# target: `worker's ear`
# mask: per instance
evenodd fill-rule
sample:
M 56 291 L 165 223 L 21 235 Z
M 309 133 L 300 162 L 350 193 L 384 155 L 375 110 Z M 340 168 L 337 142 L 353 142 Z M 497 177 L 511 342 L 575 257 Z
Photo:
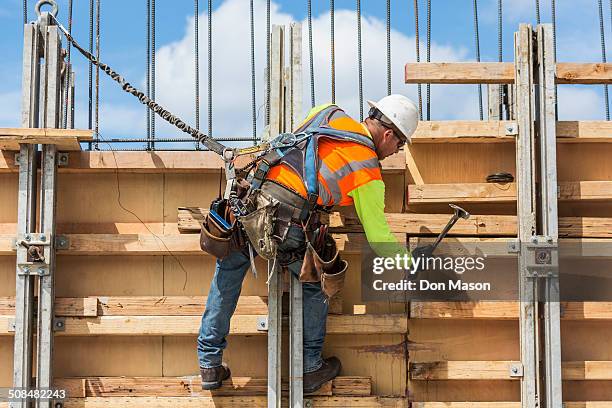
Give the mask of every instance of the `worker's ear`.
M 387 141 L 393 138 L 394 138 L 393 131 L 392 129 L 385 128 L 385 130 L 383 134 L 384 136 L 385 141 Z

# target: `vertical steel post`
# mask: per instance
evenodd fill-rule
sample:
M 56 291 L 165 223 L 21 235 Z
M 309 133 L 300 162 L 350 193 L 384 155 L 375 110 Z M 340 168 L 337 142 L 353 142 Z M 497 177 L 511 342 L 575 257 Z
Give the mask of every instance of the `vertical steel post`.
M 303 408 L 303 297 L 302 284 L 297 277 L 289 273 L 290 284 L 289 329 L 290 333 L 289 346 L 290 363 L 289 368 L 289 406 L 293 408 Z M 301 117 L 302 87 L 302 57 L 301 53 L 302 39 L 301 24 L 293 23 L 290 27 L 291 42 L 290 47 L 290 65 L 289 69 L 290 75 L 290 111 L 286 113 L 288 126 L 284 131 L 291 131 L 298 126 Z
M 537 90 L 539 106 L 538 112 L 539 176 L 541 195 L 538 211 L 538 221 L 539 234 L 545 236 L 550 243 L 558 245 L 557 171 L 556 156 L 555 76 L 556 70 L 552 24 L 537 25 L 538 86 Z M 545 408 L 556 408 L 562 406 L 561 352 L 559 281 L 558 269 L 549 273 L 539 281 L 544 283 L 544 297 L 542 321 L 543 329 L 543 360 L 545 373 L 544 388 Z M 552 251 L 551 256 L 558 258 L 558 251 Z M 552 263 L 558 266 L 558 259 L 554 259 Z
M 282 305 L 283 285 L 281 268 L 277 267 L 276 262 L 268 261 L 268 268 L 269 283 L 268 290 L 268 400 L 268 408 L 281 408 L 282 394 L 281 378 L 282 350 Z M 284 126 L 284 101 L 283 96 L 284 92 L 283 81 L 284 51 L 284 27 L 276 25 L 272 26 L 271 38 L 270 87 L 270 112 L 269 137 L 272 138 L 281 132 Z
M 49 245 L 44 247 L 44 258 L 48 266 L 47 272 L 39 276 L 38 295 L 37 355 L 37 388 L 51 388 L 53 377 L 52 373 L 54 300 L 54 283 L 55 253 L 53 240 L 55 235 L 56 186 L 57 176 L 57 145 L 47 144 L 42 149 L 41 187 L 40 216 L 41 233 L 51 237 Z M 59 30 L 57 26 L 47 26 L 45 36 L 45 73 L 47 78 L 44 96 L 44 127 L 51 128 L 61 128 L 62 99 L 61 72 L 62 60 Z M 40 400 L 38 407 L 51 407 L 51 400 Z
M 536 232 L 536 205 L 535 174 L 534 168 L 535 160 L 534 111 L 533 91 L 533 46 L 531 25 L 521 24 L 515 35 L 515 72 L 516 94 L 516 117 L 518 128 L 518 135 L 516 143 L 517 201 L 518 235 L 521 248 L 518 266 L 520 317 L 520 345 L 521 361 L 523 365 L 523 377 L 521 383 L 521 402 L 523 408 L 532 408 L 538 406 L 538 381 L 539 371 L 537 333 L 537 307 L 535 294 L 537 289 L 536 280 L 529 276 L 529 255 L 524 246 L 531 241 Z
M 16 267 L 16 299 L 13 376 L 13 386 L 29 388 L 32 375 L 33 335 L 34 281 L 33 276 L 21 273 L 20 269 Z M 22 93 L 22 110 L 21 123 L 22 127 L 39 127 L 39 101 L 41 40 L 38 25 L 34 23 L 24 25 L 24 37 Z M 17 236 L 27 239 L 30 234 L 36 231 L 36 211 L 37 163 L 36 159 L 37 145 L 20 145 Z M 18 245 L 16 254 L 17 264 L 27 262 L 27 250 L 24 246 Z M 28 406 L 27 402 L 12 402 L 10 408 L 19 408 Z

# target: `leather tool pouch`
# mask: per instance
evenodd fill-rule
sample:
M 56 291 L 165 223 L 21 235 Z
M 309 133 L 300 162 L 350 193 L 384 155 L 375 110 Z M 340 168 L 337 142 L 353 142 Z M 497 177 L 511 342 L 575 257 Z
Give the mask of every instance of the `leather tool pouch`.
M 274 259 L 277 253 L 278 244 L 275 238 L 275 229 L 276 215 L 279 204 L 279 201 L 260 190 L 256 190 L 251 192 L 248 202 L 249 209 L 254 209 L 247 215 L 238 218 L 243 227 L 253 247 L 260 256 L 267 260 Z
M 321 282 L 321 289 L 328 298 L 332 297 L 342 289 L 348 264 L 347 262 L 341 259 L 335 242 L 331 235 L 324 232 L 325 236 L 319 239 L 318 234 L 322 232 L 319 230 L 314 233 L 312 242 L 322 242 L 315 248 L 309 240 L 307 247 L 299 278 L 301 282 Z
M 201 225 L 200 244 L 201 249 L 219 259 L 221 259 L 229 255 L 231 251 L 243 248 L 245 243 L 241 230 L 237 224 L 227 200 L 222 200 L 216 199 L 211 205 L 211 210 L 222 216 L 229 225 L 229 228 L 221 223 L 208 213 Z

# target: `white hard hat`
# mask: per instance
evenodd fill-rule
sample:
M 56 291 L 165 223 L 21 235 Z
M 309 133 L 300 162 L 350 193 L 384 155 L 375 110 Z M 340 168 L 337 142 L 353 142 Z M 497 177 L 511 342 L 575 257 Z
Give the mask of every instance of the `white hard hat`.
M 380 120 L 383 124 L 388 125 L 398 131 L 406 138 L 408 143 L 410 143 L 412 135 L 416 130 L 419 119 L 419 111 L 417 106 L 411 99 L 399 94 L 394 94 L 384 97 L 377 102 L 367 101 L 368 105 L 372 108 L 369 116 Z M 381 112 L 377 116 L 377 111 Z

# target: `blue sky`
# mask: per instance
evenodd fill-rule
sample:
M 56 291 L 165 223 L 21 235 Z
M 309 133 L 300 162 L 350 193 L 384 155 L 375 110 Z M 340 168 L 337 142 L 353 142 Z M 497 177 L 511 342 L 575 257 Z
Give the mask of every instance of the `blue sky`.
M 248 0 L 218 0 L 213 2 L 214 134 L 218 136 L 249 136 L 251 131 L 250 100 L 250 73 Z M 157 87 L 158 101 L 193 122 L 193 0 L 157 0 Z M 134 84 L 144 87 L 146 0 L 102 0 L 101 59 L 112 66 Z M 22 44 L 22 0 L 2 0 L 0 7 L 0 47 L 3 57 L 0 69 L 0 126 L 18 126 Z M 601 61 L 597 0 L 557 0 L 558 61 Z M 472 0 L 432 0 L 432 61 L 469 61 L 475 59 Z M 375 99 L 386 95 L 385 0 L 362 0 L 364 48 L 364 91 L 367 98 Z M 336 0 L 337 82 L 338 102 L 354 115 L 358 115 L 357 90 L 355 0 Z M 101 78 L 101 133 L 106 137 L 143 136 L 145 131 L 145 115 L 143 107 L 106 78 Z M 393 91 L 414 97 L 416 86 L 402 84 L 403 63 L 414 60 L 414 12 L 411 0 L 392 0 Z M 432 119 L 476 119 L 478 113 L 475 86 L 449 86 L 432 87 Z M 318 103 L 329 100 L 329 1 L 313 0 L 316 93 Z M 604 110 L 601 86 L 563 86 L 560 91 L 560 111 L 562 119 L 604 119 Z M 504 0 L 504 60 L 513 60 L 513 34 L 520 22 L 535 23 L 535 0 Z M 478 0 L 482 61 L 497 61 L 497 0 Z M 306 33 L 306 1 L 275 0 L 272 5 L 272 23 L 304 22 L 304 75 L 309 78 Z M 265 0 L 256 0 L 257 82 L 258 106 L 263 102 L 264 90 L 263 62 L 265 57 Z M 201 129 L 206 130 L 207 0 L 200 0 Z M 77 127 L 87 127 L 87 66 L 81 56 L 73 53 L 77 78 Z M 82 45 L 88 46 L 88 0 L 75 0 L 73 33 Z M 425 57 L 425 41 L 426 1 L 419 0 L 422 45 L 421 56 Z M 605 31 L 608 49 L 612 48 L 610 7 L 607 3 L 604 7 Z M 542 22 L 551 22 L 550 1 L 543 0 L 541 6 Z M 158 136 L 177 136 L 176 131 L 158 122 Z M 67 26 L 67 0 L 59 0 L 60 20 Z M 34 0 L 29 0 L 29 21 L 34 18 Z M 305 106 L 310 103 L 309 87 L 305 85 Z M 258 132 L 264 127 L 258 118 Z

